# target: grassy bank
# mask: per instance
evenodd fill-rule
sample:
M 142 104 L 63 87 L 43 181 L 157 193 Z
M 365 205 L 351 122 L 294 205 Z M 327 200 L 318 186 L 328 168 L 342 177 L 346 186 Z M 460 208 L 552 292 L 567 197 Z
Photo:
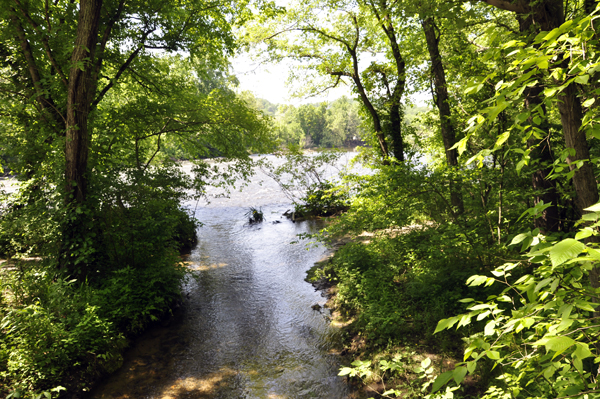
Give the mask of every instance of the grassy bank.
M 347 237 L 334 245 L 335 253 L 331 258 L 316 265 L 308 273 L 308 280 L 320 288 L 329 290 L 330 298 L 326 306 L 332 310 L 332 322 L 343 328 L 344 344 L 343 352 L 345 365 L 340 374 L 347 375 L 360 392 L 360 397 L 396 397 L 421 398 L 431 390 L 431 386 L 438 375 L 453 368 L 461 359 L 468 337 L 483 326 L 476 322 L 469 328 L 434 333 L 439 320 L 463 313 L 468 305 L 460 302 L 460 298 L 471 297 L 483 300 L 499 291 L 495 287 L 473 289 L 464 284 L 470 276 L 490 267 L 492 264 L 483 265 L 478 257 L 467 251 L 458 251 L 444 244 L 444 231 L 438 226 L 413 226 L 409 228 L 395 231 L 386 230 Z M 481 393 L 492 376 L 482 370 L 478 376 L 468 378 L 456 394 L 466 398 L 475 397 Z M 501 261 L 489 256 L 488 262 Z

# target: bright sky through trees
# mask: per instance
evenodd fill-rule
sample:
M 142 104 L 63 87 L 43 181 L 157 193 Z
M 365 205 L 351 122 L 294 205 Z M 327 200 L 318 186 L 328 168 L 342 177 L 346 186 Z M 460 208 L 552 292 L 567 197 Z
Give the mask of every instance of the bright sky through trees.
M 286 84 L 289 68 L 289 64 L 262 64 L 258 61 L 252 60 L 248 54 L 239 54 L 233 61 L 233 70 L 240 83 L 238 87 L 238 91 L 251 91 L 258 98 L 265 99 L 272 103 L 281 104 L 291 104 L 296 105 L 326 101 L 331 102 L 345 95 L 353 98 L 354 96 L 350 87 L 341 83 L 339 87 L 328 91 L 317 97 L 300 98 L 292 97 L 293 91 L 295 87 L 290 87 Z M 424 105 L 430 96 L 428 93 L 417 93 L 409 96 L 416 105 Z
M 344 95 L 353 97 L 349 86 L 341 84 L 338 88 L 330 90 L 317 97 L 302 98 L 292 97 L 294 90 L 300 86 L 298 85 L 290 87 L 286 84 L 289 70 L 289 64 L 285 63 L 277 64 L 262 64 L 258 61 L 252 60 L 248 54 L 241 54 L 236 57 L 233 62 L 234 73 L 240 81 L 238 90 L 243 91 L 247 90 L 252 92 L 258 98 L 265 99 L 273 103 L 281 103 L 298 105 L 301 104 L 327 101 L 330 102 Z

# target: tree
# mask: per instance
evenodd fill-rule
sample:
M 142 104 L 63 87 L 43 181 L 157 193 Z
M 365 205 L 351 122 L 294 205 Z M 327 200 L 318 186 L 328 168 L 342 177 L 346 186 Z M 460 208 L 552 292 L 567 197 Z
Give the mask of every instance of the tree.
M 439 48 L 439 29 L 436 24 L 433 16 L 428 15 L 423 17 L 421 22 L 425 36 L 431 64 L 431 78 L 434 87 L 433 96 L 434 103 L 438 109 L 440 121 L 440 129 L 446 155 L 447 164 L 451 168 L 456 168 L 458 165 L 458 157 L 457 150 L 453 147 L 456 144 L 455 131 L 453 124 L 445 72 Z M 457 189 L 455 184 L 451 184 L 451 202 L 453 207 L 460 213 L 464 212 L 464 207 L 461 194 Z
M 317 93 L 347 82 L 351 84 L 369 116 L 380 153 L 385 158 L 389 156 L 389 145 L 391 141 L 393 155 L 400 161 L 404 160 L 404 146 L 401 129 L 402 121 L 401 100 L 405 91 L 406 77 L 406 62 L 401 51 L 401 38 L 393 6 L 384 1 L 372 2 L 367 1 L 358 3 L 330 1 L 316 1 L 295 6 L 269 28 L 254 28 L 254 40 L 266 42 L 273 60 L 291 58 L 302 64 L 304 68 L 325 78 L 306 86 L 309 92 Z M 364 60 L 368 60 L 372 53 L 383 59 L 364 67 Z M 292 72 L 291 79 L 295 78 L 298 73 Z
M 345 141 L 354 139 L 362 136 L 362 132 L 360 128 L 360 117 L 358 113 L 358 109 L 360 105 L 356 102 L 344 96 L 331 103 L 327 111 L 328 131 L 329 135 L 324 138 L 324 146 L 329 147 L 342 147 Z
M 575 149 L 575 154 L 568 156 L 568 162 L 573 173 L 573 182 L 577 195 L 576 201 L 579 212 L 583 214 L 585 209 L 595 204 L 599 199 L 598 190 L 592 167 L 589 161 L 590 155 L 585 133 L 581 130 L 583 114 L 576 83 L 567 83 L 558 96 L 558 107 L 560 114 L 564 140 L 566 147 Z M 563 2 L 555 0 L 533 1 L 524 0 L 513 3 L 494 0 L 487 0 L 486 3 L 504 10 L 515 12 L 523 19 L 532 21 L 528 24 L 535 23 L 540 31 L 552 31 L 559 28 L 565 21 Z M 585 3 L 588 13 L 592 6 L 593 2 Z
M 322 103 L 317 105 L 309 104 L 305 104 L 298 107 L 297 114 L 298 120 L 306 138 L 310 137 L 312 143 L 317 146 L 322 146 L 324 138 L 327 136 L 327 103 Z
M 74 271 L 82 253 L 86 252 L 84 242 L 91 224 L 88 200 L 89 185 L 92 171 L 89 164 L 91 148 L 97 145 L 92 140 L 103 141 L 93 130 L 100 128 L 95 122 L 103 118 L 103 113 L 115 111 L 101 106 L 123 82 L 134 91 L 158 92 L 162 89 L 159 75 L 152 73 L 153 68 L 160 69 L 161 53 L 187 52 L 190 60 L 204 66 L 195 71 L 204 74 L 212 68 L 221 69 L 226 65 L 225 57 L 235 47 L 230 23 L 244 12 L 242 3 L 230 2 L 215 3 L 196 0 L 133 2 L 125 0 L 94 0 L 42 2 L 26 0 L 1 0 L 0 51 L 3 55 L 2 74 L 2 100 L 8 108 L 17 108 L 18 114 L 11 112 L 7 117 L 20 128 L 24 146 L 37 149 L 22 153 L 24 176 L 46 180 L 47 164 L 54 174 L 50 179 L 64 192 L 64 204 L 69 216 L 64 218 L 61 248 L 63 265 Z M 196 113 L 187 120 L 166 119 L 165 130 L 190 133 L 202 123 Z M 135 96 L 138 104 L 128 101 L 130 116 L 141 110 L 144 96 Z M 137 134 L 133 148 L 139 156 L 139 140 L 150 138 Z M 217 119 L 219 115 L 205 115 L 204 126 Z M 162 135 L 158 129 L 153 134 L 159 148 Z M 181 115 L 193 111 L 183 106 L 176 111 Z M 247 141 L 226 140 L 231 144 L 246 145 Z M 159 107 L 156 111 L 167 112 L 166 107 Z M 237 110 L 243 110 L 241 103 L 237 103 Z
M 279 105 L 276 116 L 277 120 L 276 131 L 279 139 L 285 144 L 291 144 L 303 146 L 305 142 L 305 135 L 298 118 L 298 110 L 292 105 Z

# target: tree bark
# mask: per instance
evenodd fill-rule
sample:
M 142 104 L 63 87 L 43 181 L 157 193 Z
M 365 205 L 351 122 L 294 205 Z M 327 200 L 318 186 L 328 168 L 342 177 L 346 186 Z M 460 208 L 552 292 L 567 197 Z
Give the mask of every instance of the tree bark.
M 372 2 L 369 3 L 371 8 L 379 22 L 380 26 L 388 38 L 394 60 L 396 71 L 396 82 L 393 89 L 390 88 L 386 78 L 386 85 L 388 89 L 390 103 L 390 129 L 389 133 L 392 140 L 392 145 L 394 156 L 397 160 L 402 162 L 405 160 L 404 153 L 404 147 L 402 133 L 402 119 L 401 100 L 405 91 L 406 77 L 406 65 L 399 46 L 397 36 L 391 18 L 389 7 L 386 0 L 380 0 L 378 4 L 381 10 L 378 10 L 376 5 Z
M 89 149 L 89 143 L 88 120 L 91 102 L 94 94 L 92 88 L 96 86 L 92 83 L 93 62 L 95 49 L 97 44 L 102 0 L 81 0 L 80 4 L 77 33 L 71 58 L 71 68 L 69 76 L 67 98 L 66 142 L 65 155 L 66 160 L 65 175 L 66 180 L 67 204 L 76 203 L 81 204 L 85 202 L 87 191 L 87 165 Z
M 401 107 L 399 102 L 394 102 L 390 107 L 390 133 L 392 140 L 392 144 L 393 148 L 394 156 L 398 161 L 403 162 L 405 161 L 404 152 L 404 148 L 402 134 L 402 116 Z
M 571 170 L 575 170 L 573 181 L 576 193 L 576 202 L 579 212 L 583 214 L 585 208 L 595 204 L 599 198 L 597 185 L 592 166 L 589 162 L 589 148 L 584 132 L 580 131 L 583 115 L 580 101 L 577 95 L 577 89 L 575 84 L 570 84 L 558 96 L 559 103 L 558 105 L 566 148 L 574 148 L 575 154 L 567 158 Z M 516 3 L 511 3 L 501 0 L 483 0 L 486 2 L 499 8 L 523 14 L 530 14 L 534 23 L 540 26 L 542 30 L 549 31 L 560 26 L 564 21 L 564 9 L 562 0 L 521 0 Z M 592 287 L 596 288 L 600 287 L 600 271 L 597 267 L 590 271 L 590 280 Z M 586 10 L 591 7 L 591 2 L 586 2 Z
M 451 118 L 451 110 L 450 106 L 444 67 L 439 49 L 439 39 L 436 34 L 436 29 L 435 22 L 432 17 L 427 17 L 422 20 L 422 24 L 431 61 L 431 75 L 435 92 L 435 96 L 434 101 L 439 112 L 440 118 L 440 128 L 446 156 L 447 164 L 451 169 L 455 169 L 458 165 L 458 157 L 457 150 L 451 148 L 456 144 L 455 132 Z M 456 187 L 456 183 L 451 181 L 450 186 L 451 204 L 459 214 L 464 212 L 464 205 L 461 193 Z
M 530 156 L 533 161 L 533 165 L 541 166 L 532 173 L 532 186 L 536 194 L 534 201 L 536 205 L 542 201 L 546 204 L 551 204 L 551 206 L 545 209 L 540 216 L 534 220 L 535 227 L 539 228 L 543 233 L 547 234 L 558 231 L 560 226 L 560 216 L 558 208 L 559 198 L 556 181 L 546 178 L 552 171 L 551 164 L 554 160 L 552 155 L 549 137 L 545 138 L 542 142 L 538 142 L 533 136 L 527 140 L 527 145 L 530 150 Z M 545 106 L 542 101 L 543 85 L 539 82 L 531 87 L 527 87 L 524 92 L 525 98 L 524 104 L 526 109 L 532 113 L 537 106 L 542 107 L 543 121 L 539 128 L 549 134 L 549 128 L 546 117 L 547 111 Z M 533 17 L 530 13 L 529 15 L 518 15 L 520 32 L 525 35 L 533 35 L 538 33 L 534 25 Z M 533 126 L 533 117 L 530 116 L 529 121 Z
M 90 221 L 86 206 L 88 179 L 87 171 L 89 148 L 89 136 L 88 123 L 91 103 L 93 99 L 96 85 L 92 78 L 95 51 L 97 44 L 102 0 L 81 0 L 79 6 L 79 12 L 77 29 L 74 47 L 71 57 L 71 67 L 69 75 L 67 93 L 66 141 L 65 152 L 65 182 L 66 188 L 65 205 L 69 214 L 63 226 L 63 237 L 60 250 L 60 267 L 67 270 L 70 274 L 79 278 L 85 278 L 87 271 L 86 265 L 93 250 L 87 246 L 85 238 L 89 237 Z
M 440 128 L 448 165 L 454 167 L 458 165 L 456 149 L 450 149 L 456 144 L 454 127 L 452 125 L 448 91 L 444 68 L 439 50 L 439 39 L 435 32 L 435 23 L 432 17 L 427 17 L 422 22 L 423 27 L 431 62 L 431 75 L 435 92 L 435 96 L 434 101 L 439 112 L 440 116 Z
M 577 90 L 575 85 L 571 84 L 558 96 L 559 102 L 559 108 L 565 141 L 566 148 L 571 148 L 575 150 L 575 154 L 566 158 L 571 170 L 575 170 L 573 181 L 577 196 L 576 200 L 578 208 L 581 214 L 585 213 L 584 209 L 593 205 L 598 202 L 599 198 L 597 183 L 594 175 L 592 166 L 589 162 L 589 150 L 585 134 L 585 132 L 580 129 L 583 115 L 580 101 L 577 95 Z M 582 162 L 580 167 L 577 165 L 581 160 Z

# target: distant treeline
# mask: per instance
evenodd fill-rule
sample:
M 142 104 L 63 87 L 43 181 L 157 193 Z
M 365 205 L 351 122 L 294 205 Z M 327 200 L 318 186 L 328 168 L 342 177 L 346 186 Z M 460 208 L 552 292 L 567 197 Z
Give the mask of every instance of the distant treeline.
M 342 147 L 346 145 L 355 145 L 363 136 L 363 127 L 361 126 L 360 107 L 359 103 L 344 96 L 332 102 L 326 102 L 306 104 L 297 107 L 286 104 L 275 104 L 263 99 L 255 99 L 245 93 L 247 101 L 256 108 L 273 117 L 273 132 L 280 144 L 293 144 L 305 147 Z
M 346 96 L 341 97 L 331 102 L 324 102 L 304 104 L 297 107 L 289 104 L 275 104 L 260 98 L 256 98 L 249 92 L 245 92 L 241 95 L 251 106 L 261 111 L 265 114 L 273 118 L 273 133 L 281 145 L 292 144 L 299 145 L 306 148 L 315 147 L 331 148 L 336 147 L 353 147 L 365 141 L 370 126 L 361 112 L 361 103 Z M 417 113 L 428 110 L 428 107 L 407 107 L 405 113 L 405 120 L 408 122 L 413 120 Z

